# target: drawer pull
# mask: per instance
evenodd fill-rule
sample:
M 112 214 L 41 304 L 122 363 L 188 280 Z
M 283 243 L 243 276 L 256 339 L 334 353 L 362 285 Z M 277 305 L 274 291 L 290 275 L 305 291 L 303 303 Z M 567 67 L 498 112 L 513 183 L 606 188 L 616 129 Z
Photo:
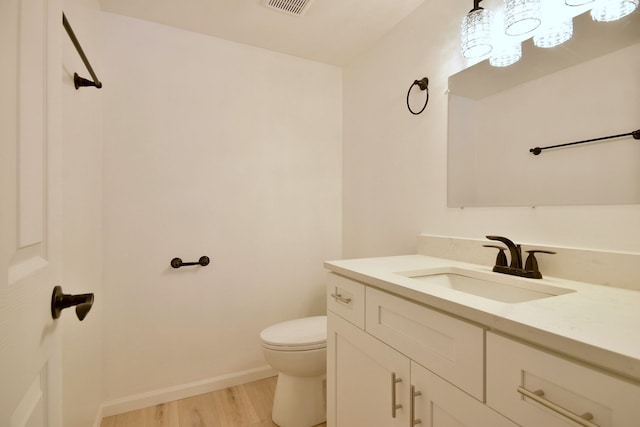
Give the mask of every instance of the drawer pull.
M 352 300 L 351 298 L 346 298 L 344 297 L 336 291 L 335 293 L 329 295 L 332 297 L 337 301 L 339 301 L 346 304 L 350 304 Z
M 402 378 L 397 378 L 395 372 L 393 372 L 391 376 L 391 412 L 392 418 L 396 418 L 396 413 L 397 409 L 401 409 L 402 408 L 402 404 L 397 404 L 396 401 L 396 384 L 402 382 Z
M 421 419 L 415 419 L 415 397 L 420 396 L 423 394 L 419 391 L 415 391 L 415 386 L 411 384 L 411 392 L 410 413 L 410 427 L 412 427 L 416 425 L 421 424 Z
M 593 415 L 590 413 L 586 413 L 582 415 L 578 415 L 548 400 L 544 398 L 544 391 L 542 390 L 530 391 L 523 387 L 518 387 L 517 392 L 529 398 L 553 411 L 566 417 L 584 427 L 600 427 L 599 424 L 592 423 Z

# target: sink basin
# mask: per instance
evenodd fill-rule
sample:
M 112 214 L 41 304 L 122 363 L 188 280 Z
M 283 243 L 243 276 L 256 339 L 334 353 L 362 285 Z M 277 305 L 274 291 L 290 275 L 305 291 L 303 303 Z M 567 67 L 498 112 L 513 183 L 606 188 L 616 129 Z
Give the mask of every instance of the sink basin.
M 474 275 L 483 276 L 487 274 L 465 271 L 461 269 L 451 268 L 444 271 L 420 271 L 400 272 L 399 274 L 417 281 L 426 286 L 446 288 L 505 303 L 516 303 L 530 301 L 575 292 L 574 290 L 548 285 L 529 279 L 524 279 L 508 276 L 491 279 L 483 277 L 473 277 Z

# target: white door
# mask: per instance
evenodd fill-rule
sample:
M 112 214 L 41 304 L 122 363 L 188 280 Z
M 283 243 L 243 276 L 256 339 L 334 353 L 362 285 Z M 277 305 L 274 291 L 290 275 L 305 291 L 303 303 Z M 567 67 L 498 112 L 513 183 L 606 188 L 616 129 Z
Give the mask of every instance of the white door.
M 58 427 L 62 426 L 61 401 L 61 351 L 59 329 L 51 315 L 50 304 L 53 287 L 59 283 L 61 265 L 60 242 L 60 183 L 61 173 L 60 150 L 60 111 L 62 11 L 59 0 L 0 0 L 0 316 L 0 427 Z

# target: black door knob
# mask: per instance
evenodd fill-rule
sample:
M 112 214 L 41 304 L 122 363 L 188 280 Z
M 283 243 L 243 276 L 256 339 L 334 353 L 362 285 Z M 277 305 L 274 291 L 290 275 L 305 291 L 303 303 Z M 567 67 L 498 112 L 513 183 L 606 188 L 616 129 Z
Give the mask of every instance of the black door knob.
M 55 319 L 59 318 L 62 310 L 72 306 L 76 306 L 76 315 L 81 322 L 86 316 L 92 307 L 94 300 L 94 293 L 76 295 L 64 294 L 60 286 L 55 286 L 53 291 L 51 303 L 51 313 L 53 318 Z

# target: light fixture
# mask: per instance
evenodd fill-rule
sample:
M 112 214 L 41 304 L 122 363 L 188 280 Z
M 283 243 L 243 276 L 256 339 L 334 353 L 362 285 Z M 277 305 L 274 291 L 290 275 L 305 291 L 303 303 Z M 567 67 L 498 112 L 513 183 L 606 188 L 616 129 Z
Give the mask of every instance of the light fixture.
M 550 48 L 563 44 L 573 37 L 573 18 L 589 10 L 594 21 L 613 21 L 624 17 L 636 11 L 640 5 L 640 0 L 501 0 L 502 5 L 490 10 L 480 7 L 481 0 L 474 0 L 472 10 L 463 18 L 461 28 L 461 46 L 463 56 L 468 59 L 481 59 L 489 58 L 490 65 L 497 67 L 505 67 L 514 63 L 521 59 L 523 53 L 521 43 L 531 37 L 535 46 L 541 48 Z M 500 0 L 491 0 L 493 5 Z
M 533 38 L 534 45 L 543 48 L 549 48 L 557 46 L 569 40 L 573 34 L 573 21 L 571 18 L 562 20 L 545 24 L 545 27 L 540 29 L 538 33 Z
M 463 56 L 470 59 L 482 57 L 490 53 L 492 49 L 491 36 L 491 12 L 480 7 L 479 4 L 482 0 L 474 0 L 474 8 L 463 18 L 461 26 L 461 44 Z
M 537 28 L 541 23 L 541 7 L 540 0 L 505 0 L 505 34 L 512 36 L 517 36 L 529 33 Z
M 598 0 L 591 11 L 591 15 L 594 21 L 604 22 L 615 21 L 634 12 L 638 7 L 640 0 Z
M 515 43 L 505 43 L 500 45 L 495 48 L 489 60 L 490 65 L 496 67 L 505 67 L 513 64 L 521 59 L 522 55 L 522 51 L 521 42 Z

